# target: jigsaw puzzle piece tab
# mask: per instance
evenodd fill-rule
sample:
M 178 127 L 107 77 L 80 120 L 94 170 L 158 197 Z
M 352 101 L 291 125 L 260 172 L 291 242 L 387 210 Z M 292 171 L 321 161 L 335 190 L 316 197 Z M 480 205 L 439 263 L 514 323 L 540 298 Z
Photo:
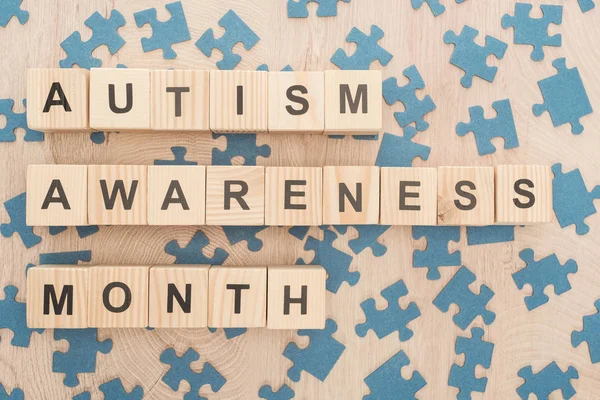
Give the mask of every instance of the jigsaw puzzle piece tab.
M 445 10 L 445 6 L 441 4 L 439 0 L 411 0 L 411 5 L 414 10 L 416 10 L 420 9 L 423 4 L 426 3 L 429 7 L 434 17 L 436 17 L 443 13 Z
M 370 389 L 370 394 L 363 397 L 363 400 L 397 400 L 401 398 L 406 400 L 417 399 L 416 394 L 421 389 L 426 386 L 426 381 L 418 371 L 414 371 L 410 379 L 404 379 L 401 374 L 401 369 L 410 364 L 410 361 L 402 349 L 364 379 L 365 382 Z
M 12 142 L 16 141 L 15 130 L 19 128 L 24 129 L 25 131 L 24 141 L 29 142 L 40 142 L 44 141 L 45 137 L 44 133 L 36 130 L 29 129 L 27 123 L 27 115 L 26 111 L 22 113 L 17 113 L 13 111 L 14 104 L 14 100 L 10 99 L 0 99 L 0 115 L 4 115 L 6 122 L 5 126 L 0 129 L 0 142 Z M 26 98 L 22 102 L 26 109 Z
M 226 139 L 227 145 L 226 150 L 222 151 L 217 148 L 212 148 L 212 165 L 232 165 L 233 158 L 238 157 L 242 157 L 244 161 L 243 165 L 256 165 L 257 158 L 260 157 L 268 158 L 271 154 L 271 148 L 265 144 L 257 146 L 256 141 L 257 139 L 256 134 L 216 134 L 212 134 L 213 139 L 217 139 L 222 136 Z
M 594 305 L 598 312 L 594 314 L 588 315 L 583 317 L 583 329 L 580 331 L 573 331 L 571 337 L 571 342 L 573 347 L 578 347 L 583 341 L 587 342 L 589 352 L 591 361 L 593 364 L 600 362 L 600 299 L 595 301 Z
M 45 329 L 31 329 L 27 327 L 26 318 L 26 303 L 16 301 L 16 296 L 19 290 L 13 285 L 4 287 L 5 298 L 0 301 L 0 329 L 7 328 L 13 332 L 13 337 L 11 341 L 11 346 L 24 347 L 29 347 L 31 336 L 33 332 L 42 333 Z
M 149 38 L 142 38 L 141 41 L 144 52 L 162 49 L 164 59 L 173 59 L 177 56 L 176 52 L 172 49 L 172 45 L 178 43 L 190 40 L 191 38 L 181 1 L 170 3 L 165 5 L 171 16 L 169 20 L 165 21 L 158 21 L 156 8 L 150 8 L 133 14 L 138 28 L 148 24 L 152 26 L 152 36 Z
M 550 394 L 556 390 L 561 390 L 564 399 L 567 400 L 573 397 L 576 393 L 570 381 L 579 378 L 578 370 L 571 366 L 564 373 L 559 367 L 556 362 L 552 362 L 539 372 L 534 374 L 531 365 L 523 368 L 518 371 L 518 376 L 524 379 L 526 382 L 517 388 L 517 393 L 521 399 L 526 400 L 534 393 L 538 399 L 548 399 Z
M 141 400 L 144 395 L 144 391 L 142 387 L 138 385 L 133 388 L 132 391 L 128 392 L 125 390 L 122 382 L 120 378 L 117 378 L 105 383 L 104 383 L 99 386 L 100 391 L 104 394 L 104 399 L 133 400 Z
M 11 237 L 15 232 L 19 235 L 26 248 L 30 248 L 40 243 L 42 239 L 41 237 L 33 233 L 33 228 L 26 225 L 26 193 L 24 192 L 3 203 L 11 221 L 10 223 L 5 223 L 0 225 L 0 233 L 5 237 Z
M 17 17 L 20 24 L 23 25 L 28 21 L 29 17 L 29 12 L 20 8 L 23 0 L 3 0 L 0 3 L 0 27 L 6 27 L 9 22 L 13 17 Z
M 428 159 L 431 149 L 429 146 L 424 145 L 412 142 L 418 131 L 412 126 L 406 126 L 404 129 L 404 136 L 399 136 L 388 133 L 384 133 L 378 152 L 375 165 L 382 167 L 411 167 L 413 159 L 418 157 L 424 160 Z
M 175 264 L 199 264 L 222 265 L 229 255 L 226 251 L 220 248 L 216 248 L 212 257 L 208 257 L 203 254 L 203 249 L 210 243 L 208 238 L 202 231 L 198 230 L 194 235 L 186 246 L 182 248 L 175 239 L 166 244 L 165 249 L 166 253 L 176 257 Z
M 246 241 L 248 249 L 253 252 L 258 252 L 263 246 L 263 241 L 257 238 L 256 235 L 267 228 L 266 226 L 222 226 L 223 230 L 229 242 L 232 246 L 242 241 Z
M 260 388 L 258 394 L 260 399 L 273 400 L 289 400 L 294 398 L 295 394 L 293 390 L 287 385 L 283 384 L 277 392 L 274 392 L 272 387 L 269 385 L 265 385 Z
M 337 16 L 337 10 L 338 0 L 287 0 L 287 8 L 288 18 L 307 18 L 309 14 L 307 6 L 308 2 L 314 2 L 318 3 L 317 14 L 318 17 L 330 17 Z M 346 3 L 350 3 L 350 0 L 340 0 Z
M 170 148 L 173 154 L 174 158 L 173 160 L 160 160 L 158 159 L 154 160 L 154 165 L 180 165 L 184 166 L 187 165 L 189 166 L 194 165 L 198 165 L 198 163 L 194 161 L 189 161 L 185 159 L 187 153 L 187 149 L 182 146 L 174 146 Z
M 578 0 L 578 3 L 580 8 L 583 13 L 587 12 L 595 8 L 595 5 L 594 0 Z
M 368 70 L 372 62 L 378 60 L 382 66 L 386 66 L 392 59 L 392 55 L 377 43 L 384 37 L 384 31 L 376 25 L 372 25 L 370 35 L 365 34 L 357 28 L 352 28 L 346 39 L 347 43 L 355 43 L 357 47 L 354 53 L 350 57 L 343 49 L 339 48 L 330 59 L 331 62 L 343 70 Z
M 415 241 L 425 237 L 427 241 L 427 247 L 423 250 L 415 250 L 413 253 L 413 268 L 428 268 L 427 279 L 432 280 L 440 279 L 441 276 L 438 268 L 443 267 L 457 266 L 461 265 L 461 254 L 459 250 L 449 254 L 448 246 L 451 241 L 458 243 L 460 240 L 460 227 L 444 226 L 412 226 L 412 236 Z
M 458 336 L 455 347 L 456 354 L 465 354 L 465 359 L 464 364 L 460 366 L 456 364 L 452 365 L 449 376 L 448 385 L 460 389 L 457 399 L 462 400 L 471 400 L 471 392 L 485 392 L 488 379 L 485 377 L 477 378 L 476 373 L 476 367 L 479 365 L 486 369 L 490 369 L 494 344 L 483 340 L 484 330 L 480 328 L 471 328 L 472 338 Z
M 389 225 L 351 225 L 358 233 L 360 237 L 349 240 L 348 244 L 353 253 L 357 255 L 369 247 L 372 250 L 374 257 L 382 257 L 387 251 L 387 247 L 378 241 L 380 238 L 390 227 Z M 343 235 L 347 232 L 342 232 L 340 226 L 335 226 L 335 229 Z
M 5 400 L 24 400 L 24 393 L 20 388 L 16 388 L 14 389 L 9 393 L 7 393 L 7 392 L 3 385 L 0 382 L 0 399 Z

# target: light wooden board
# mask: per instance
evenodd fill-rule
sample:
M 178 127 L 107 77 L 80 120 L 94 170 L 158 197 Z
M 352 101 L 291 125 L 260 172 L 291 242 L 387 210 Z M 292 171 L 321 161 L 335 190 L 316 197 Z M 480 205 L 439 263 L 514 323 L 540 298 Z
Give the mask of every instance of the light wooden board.
M 239 44 L 235 50 L 244 57 L 237 69 L 253 70 L 264 62 L 275 72 L 289 63 L 295 70 L 323 71 L 336 68 L 328 61 L 338 47 L 352 53 L 355 47 L 344 39 L 353 26 L 367 33 L 374 23 L 386 32 L 380 44 L 395 56 L 385 69 L 374 63 L 371 68 L 382 69 L 384 78 L 395 76 L 405 85 L 402 71 L 414 63 L 427 84 L 425 90 L 438 106 L 426 119 L 432 127 L 416 136 L 415 141 L 433 147 L 428 161 L 415 160 L 413 166 L 531 164 L 563 163 L 564 171 L 579 167 L 590 190 L 599 183 L 598 131 L 600 124 L 600 86 L 599 7 L 583 15 L 575 1 L 544 1 L 564 5 L 563 24 L 549 31 L 563 33 L 563 47 L 544 47 L 544 62 L 530 60 L 531 47 L 512 45 L 513 31 L 501 29 L 501 16 L 514 11 L 514 2 L 468 0 L 461 4 L 445 0 L 446 12 L 435 19 L 425 5 L 416 12 L 407 0 L 393 0 L 340 2 L 336 18 L 316 18 L 316 2 L 309 5 L 309 19 L 287 19 L 286 1 L 268 0 L 249 2 L 226 0 L 182 1 L 193 40 L 173 46 L 178 58 L 164 61 L 160 51 L 143 53 L 139 39 L 152 35 L 149 27 L 137 28 L 132 13 L 157 6 L 159 20 L 168 19 L 168 12 L 156 2 L 141 0 L 40 1 L 24 0 L 22 6 L 30 12 L 30 21 L 22 27 L 15 19 L 0 31 L 3 48 L 0 98 L 14 98 L 16 111 L 23 112 L 21 100 L 26 94 L 27 67 L 56 67 L 65 55 L 59 43 L 77 29 L 86 41 L 92 33 L 83 23 L 95 10 L 105 15 L 114 7 L 124 14 L 128 24 L 119 31 L 128 43 L 113 57 L 104 46 L 93 53 L 109 68 L 121 63 L 131 68 L 214 68 L 221 55 L 215 50 L 208 59 L 193 44 L 210 27 L 218 38 L 223 32 L 217 21 L 231 8 L 262 38 L 249 53 Z M 10 346 L 11 332 L 0 329 L 0 377 L 5 388 L 23 387 L 27 398 L 66 399 L 87 389 L 99 397 L 98 385 L 120 376 L 128 389 L 141 384 L 148 399 L 182 399 L 187 383 L 176 394 L 160 379 L 168 368 L 158 360 L 162 350 L 173 346 L 181 353 L 191 346 L 201 355 L 201 363 L 208 361 L 229 380 L 217 395 L 201 390 L 210 399 L 255 399 L 262 384 L 290 384 L 299 399 L 359 399 L 369 391 L 363 379 L 399 350 L 404 350 L 412 362 L 402 376 L 416 368 L 428 382 L 418 394 L 421 399 L 454 399 L 458 390 L 447 385 L 451 365 L 464 359 L 453 352 L 457 335 L 467 335 L 452 323 L 453 312 L 441 313 L 431 302 L 458 268 L 441 268 L 441 280 L 428 281 L 424 270 L 412 268 L 412 249 L 425 247 L 425 242 L 413 242 L 410 227 L 391 227 L 380 240 L 388 247 L 385 255 L 376 259 L 368 249 L 353 257 L 351 270 L 361 272 L 360 281 L 353 288 L 344 283 L 336 295 L 326 292 L 327 314 L 339 324 L 334 337 L 347 346 L 340 360 L 324 383 L 304 373 L 299 383 L 290 382 L 285 372 L 293 363 L 281 355 L 287 343 L 294 341 L 302 348 L 308 341 L 294 332 L 256 329 L 228 341 L 221 329 L 212 335 L 207 329 L 99 329 L 99 339 L 113 339 L 112 352 L 98 355 L 96 374 L 79 374 L 80 385 L 70 389 L 63 385 L 64 374 L 52 373 L 52 352 L 68 350 L 67 341 L 54 341 L 52 331 L 32 335 L 29 349 Z M 600 213 L 587 218 L 591 233 L 578 237 L 573 226 L 562 230 L 557 223 L 517 229 L 514 243 L 467 247 L 464 228 L 460 243 L 450 245 L 461 250 L 462 262 L 477 275 L 477 285 L 485 283 L 496 293 L 488 307 L 497 313 L 496 321 L 486 329 L 486 339 L 496 343 L 491 368 L 480 372 L 489 379 L 485 395 L 474 394 L 473 399 L 513 399 L 522 380 L 516 372 L 530 363 L 536 371 L 552 361 L 576 367 L 581 378 L 573 382 L 579 400 L 600 398 L 600 366 L 591 364 L 586 345 L 571 347 L 571 331 L 582 329 L 582 316 L 596 312 L 593 302 L 600 297 Z M 213 146 L 224 150 L 226 139 L 204 134 L 175 134 L 159 132 L 109 134 L 102 145 L 93 144 L 87 134 L 48 134 L 44 143 L 24 143 L 22 130 L 14 143 L 0 143 L 0 188 L 3 202 L 25 191 L 27 164 L 152 164 L 155 159 L 172 159 L 171 146 L 186 146 L 188 159 L 209 165 Z M 25 265 L 39 262 L 39 253 L 92 249 L 92 263 L 100 265 L 148 265 L 173 263 L 175 259 L 164 252 L 165 244 L 176 238 L 183 247 L 196 232 L 197 227 L 115 226 L 101 228 L 99 233 L 80 240 L 74 228 L 52 237 L 46 228 L 34 228 L 44 241 L 27 250 L 18 237 L 0 238 L 1 286 L 15 284 L 20 290 L 17 300 L 25 301 Z M 325 135 L 260 135 L 256 142 L 271 146 L 271 157 L 258 159 L 258 165 L 278 166 L 374 165 L 379 145 L 376 141 L 328 139 Z M 586 131 L 575 137 L 568 124 L 554 129 L 548 114 L 535 118 L 530 107 L 543 101 L 536 81 L 556 73 L 550 62 L 566 55 L 568 67 L 578 67 L 596 113 L 581 119 Z M 575 258 L 580 270 L 569 278 L 573 289 L 558 297 L 551 293 L 549 302 L 535 311 L 527 311 L 523 299 L 527 292 L 518 290 L 510 275 L 525 266 L 518 256 L 523 248 L 533 248 L 538 258 L 555 252 L 562 262 Z M 402 278 L 410 293 L 401 303 L 416 301 L 423 315 L 409 325 L 416 332 L 410 340 L 401 343 L 395 333 L 380 340 L 371 332 L 364 338 L 357 337 L 354 326 L 364 320 L 359 303 L 374 296 L 378 307 L 386 307 L 378 292 Z M 476 41 L 481 45 L 487 33 L 510 44 L 503 60 L 488 59 L 500 68 L 493 85 L 476 78 L 469 90 L 458 83 L 464 72 L 448 63 L 453 48 L 441 39 L 449 28 L 458 32 L 466 23 L 481 31 Z M 227 265 L 290 265 L 300 257 L 310 261 L 314 255 L 283 228 L 271 227 L 257 235 L 265 242 L 260 252 L 250 252 L 244 242 L 231 246 L 220 227 L 202 227 L 212 242 L 204 251 L 210 257 L 217 246 L 228 251 Z M 468 106 L 483 105 L 487 117 L 492 116 L 491 102 L 510 97 L 521 147 L 508 151 L 502 149 L 502 140 L 493 140 L 499 151 L 480 158 L 472 134 L 460 138 L 455 132 L 456 123 L 469 121 Z M 403 134 L 392 115 L 403 108 L 383 105 L 383 131 L 398 135 Z M 334 246 L 352 255 L 347 243 L 358 235 L 353 229 L 336 241 Z M 312 227 L 309 234 L 322 238 L 321 229 Z M 2 207 L 0 219 L 3 224 L 10 219 Z M 532 15 L 542 15 L 535 6 Z

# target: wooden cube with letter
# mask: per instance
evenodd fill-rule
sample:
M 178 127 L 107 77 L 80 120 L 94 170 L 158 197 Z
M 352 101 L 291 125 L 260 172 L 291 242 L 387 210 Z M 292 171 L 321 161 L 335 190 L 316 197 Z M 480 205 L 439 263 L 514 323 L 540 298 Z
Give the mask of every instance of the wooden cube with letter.
M 381 209 L 380 223 L 384 225 L 437 225 L 437 170 L 433 168 L 393 168 L 383 167 L 381 171 L 381 193 L 380 197 Z
M 346 225 L 379 224 L 379 167 L 335 166 L 325 166 L 323 170 L 323 225 Z

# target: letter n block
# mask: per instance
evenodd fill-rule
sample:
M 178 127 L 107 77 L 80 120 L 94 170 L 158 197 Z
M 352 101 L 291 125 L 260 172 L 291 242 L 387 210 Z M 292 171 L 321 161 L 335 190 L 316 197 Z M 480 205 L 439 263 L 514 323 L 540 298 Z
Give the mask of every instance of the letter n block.
M 267 328 L 272 329 L 321 329 L 325 328 L 326 314 L 326 270 L 320 266 L 306 266 L 274 266 L 268 268 L 268 305 Z
M 42 265 L 28 270 L 27 279 L 27 327 L 32 328 L 88 328 L 88 268 L 71 265 Z
M 495 183 L 496 187 L 496 222 L 502 224 L 519 224 L 548 223 L 552 222 L 553 216 L 552 187 L 552 174 L 550 166 L 538 165 L 502 165 L 496 167 Z
M 82 226 L 88 224 L 87 198 L 87 166 L 83 165 L 29 165 L 27 169 L 27 183 L 26 222 L 28 226 Z
M 239 327 L 266 327 L 266 321 L 267 272 L 267 267 L 251 266 L 238 267 L 220 266 L 212 266 L 209 271 L 209 289 L 208 326 L 213 327 L 226 327 L 230 328 Z
M 382 76 L 380 71 L 325 71 L 325 134 L 362 135 L 372 135 L 380 132 L 382 128 Z
M 371 167 L 325 166 L 323 170 L 323 225 L 346 225 L 379 224 L 379 167 Z
M 89 165 L 88 170 L 88 219 L 90 225 L 147 225 L 147 166 L 139 165 Z
M 233 225 L 250 226 L 264 226 L 265 196 L 265 168 L 261 166 L 207 166 L 206 192 L 207 199 L 206 208 L 206 225 L 218 225 L 229 226 Z
M 149 326 L 157 328 L 201 328 L 207 326 L 208 308 L 208 283 L 209 265 L 165 265 L 163 266 L 154 266 L 150 269 L 149 314 Z
M 437 225 L 437 170 L 433 168 L 420 168 L 382 167 L 381 172 L 381 215 L 380 224 L 385 225 Z
M 143 328 L 148 326 L 148 313 L 149 295 L 148 290 L 149 266 L 95 266 L 89 268 L 88 311 L 88 326 L 99 328 Z
M 494 167 L 439 167 L 438 172 L 438 224 L 443 225 L 489 225 L 494 223 Z
M 89 71 L 82 69 L 29 69 L 27 76 L 27 124 L 30 129 L 45 131 L 79 131 L 89 129 L 88 104 L 89 82 Z

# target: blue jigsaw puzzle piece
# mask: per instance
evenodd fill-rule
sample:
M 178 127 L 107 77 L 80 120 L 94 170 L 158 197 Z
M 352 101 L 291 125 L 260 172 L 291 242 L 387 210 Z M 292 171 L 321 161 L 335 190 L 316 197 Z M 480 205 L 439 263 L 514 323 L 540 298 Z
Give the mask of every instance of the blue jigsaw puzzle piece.
M 225 137 L 227 144 L 226 150 L 222 151 L 217 148 L 212 148 L 212 165 L 232 165 L 233 158 L 238 157 L 242 157 L 244 161 L 243 165 L 256 165 L 256 161 L 259 156 L 266 158 L 270 156 L 271 152 L 271 148 L 265 144 L 257 147 L 256 140 L 256 134 L 216 134 L 212 134 L 213 139 L 217 139 L 222 136 Z
M 260 388 L 258 394 L 260 399 L 273 400 L 289 400 L 294 398 L 295 394 L 293 390 L 287 385 L 283 384 L 276 393 L 270 385 L 265 385 Z
M 509 225 L 492 225 L 488 226 L 469 226 L 466 228 L 467 238 L 467 245 L 480 245 L 514 241 L 515 237 L 514 232 L 515 226 Z
M 164 22 L 158 21 L 156 8 L 150 8 L 133 14 L 138 28 L 148 24 L 152 26 L 152 36 L 149 38 L 142 38 L 141 41 L 144 52 L 162 49 L 164 59 L 172 59 L 176 58 L 177 54 L 172 48 L 173 44 L 179 43 L 190 40 L 191 38 L 187 23 L 181 2 L 175 2 L 164 5 L 171 15 L 170 19 Z
M 120 378 L 117 378 L 105 383 L 104 383 L 99 386 L 99 390 L 104 394 L 104 399 L 125 400 L 140 400 L 143 398 L 144 392 L 143 388 L 138 385 L 133 388 L 131 392 L 127 392 L 124 388 L 122 382 Z
M 469 107 L 470 123 L 458 123 L 456 127 L 456 132 L 460 138 L 473 131 L 479 155 L 481 156 L 495 153 L 496 147 L 492 144 L 491 139 L 500 137 L 504 139 L 504 149 L 512 149 L 519 146 L 519 142 L 512 110 L 509 99 L 492 102 L 492 107 L 496 112 L 496 116 L 487 120 L 484 116 L 484 109 L 480 106 Z
M 407 327 L 407 324 L 419 317 L 421 313 L 416 303 L 412 302 L 405 308 L 399 307 L 399 299 L 407 295 L 408 290 L 403 280 L 402 279 L 381 291 L 382 297 L 386 300 L 388 304 L 387 308 L 379 311 L 376 307 L 376 303 L 374 299 L 370 298 L 364 301 L 360 305 L 366 317 L 366 322 L 356 325 L 355 329 L 358 336 L 365 337 L 369 330 L 373 330 L 379 339 L 383 338 L 394 332 L 398 332 L 400 341 L 405 341 L 410 339 L 413 335 L 413 331 Z
M 594 304 L 598 312 L 593 314 L 589 315 L 583 317 L 583 329 L 580 331 L 573 331 L 571 337 L 571 342 L 573 347 L 578 347 L 583 341 L 587 342 L 591 361 L 592 363 L 596 363 L 600 362 L 600 299 L 594 302 Z
M 533 112 L 536 117 L 547 111 L 550 115 L 554 127 L 557 127 L 567 123 L 571 124 L 571 132 L 574 134 L 579 134 L 583 132 L 584 128 L 580 121 L 581 118 L 593 112 L 592 107 L 583 84 L 578 68 L 566 68 L 566 58 L 560 58 L 555 60 L 552 64 L 558 72 L 554 75 L 537 82 L 544 99 L 544 104 L 533 104 Z
M 12 142 L 16 141 L 15 130 L 19 128 L 24 129 L 25 131 L 24 141 L 29 142 L 43 142 L 45 137 L 43 132 L 32 130 L 28 128 L 27 121 L 27 112 L 17 113 L 13 111 L 14 104 L 14 100 L 10 99 L 0 99 L 0 115 L 4 115 L 6 122 L 5 126 L 0 129 L 0 142 Z M 22 102 L 26 108 L 26 98 Z
M 24 400 L 24 393 L 20 388 L 16 388 L 12 390 L 10 394 L 8 393 L 7 392 L 3 385 L 0 382 L 0 400 Z M 276 397 L 275 400 L 277 400 Z
M 158 159 L 154 160 L 154 165 L 183 165 L 183 166 L 187 165 L 189 166 L 194 165 L 198 165 L 198 163 L 194 161 L 189 161 L 185 159 L 187 153 L 187 149 L 182 146 L 174 146 L 170 148 L 173 154 L 174 158 L 173 160 L 160 160 Z
M 417 400 L 416 393 L 426 386 L 426 381 L 418 371 L 414 371 L 410 379 L 404 379 L 401 374 L 401 369 L 410 364 L 410 361 L 402 349 L 364 379 L 371 392 L 367 395 L 363 397 L 363 400 Z
M 204 397 L 198 395 L 200 388 L 206 385 L 210 386 L 213 392 L 218 392 L 224 385 L 227 381 L 209 362 L 205 363 L 201 372 L 196 372 L 191 369 L 190 364 L 195 361 L 199 360 L 200 356 L 193 348 L 189 348 L 180 358 L 172 347 L 161 352 L 160 359 L 162 363 L 171 365 L 171 367 L 163 377 L 162 380 L 174 391 L 178 391 L 181 381 L 187 381 L 191 390 L 184 395 L 184 400 L 208 400 Z
M 4 287 L 5 299 L 0 301 L 0 329 L 8 328 L 13 332 L 13 337 L 11 341 L 11 346 L 25 347 L 29 347 L 32 332 L 42 333 L 45 329 L 31 329 L 27 327 L 26 316 L 26 303 L 16 301 L 16 296 L 19 290 L 13 285 Z
M 304 240 L 304 239 L 308 233 L 310 226 L 294 226 L 288 229 L 288 233 L 293 236 L 299 240 Z
M 207 57 L 211 57 L 213 49 L 217 49 L 221 51 L 223 58 L 215 64 L 221 70 L 230 70 L 235 68 L 240 62 L 242 57 L 237 54 L 233 53 L 233 49 L 236 44 L 241 42 L 247 51 L 251 50 L 258 42 L 260 38 L 233 10 L 229 10 L 219 21 L 219 25 L 227 31 L 218 39 L 214 38 L 214 33 L 212 29 L 208 29 L 195 44 L 198 49 Z
M 450 59 L 450 63 L 463 70 L 465 73 L 461 80 L 462 87 L 471 88 L 473 76 L 476 76 L 489 82 L 493 82 L 497 72 L 497 66 L 487 66 L 487 56 L 494 55 L 499 59 L 503 58 L 507 48 L 507 44 L 491 36 L 487 35 L 485 39 L 485 46 L 478 45 L 474 40 L 479 33 L 476 29 L 465 25 L 459 35 L 450 30 L 445 33 L 443 39 L 446 44 L 454 44 L 455 48 Z
M 587 12 L 595 8 L 595 5 L 594 0 L 578 0 L 578 3 L 580 8 L 583 13 Z
M 288 18 L 307 18 L 309 14 L 307 6 L 308 2 L 313 2 L 318 3 L 317 14 L 318 17 L 330 17 L 337 16 L 337 10 L 338 0 L 287 0 L 287 8 Z M 347 3 L 351 0 L 339 0 Z
M 72 397 L 72 400 L 91 400 L 91 393 L 87 391 L 86 391 Z
M 428 268 L 427 279 L 434 280 L 440 279 L 441 276 L 439 270 L 440 267 L 458 266 L 461 265 L 461 255 L 460 251 L 455 251 L 450 254 L 448 249 L 450 240 L 457 243 L 460 241 L 460 227 L 444 226 L 412 226 L 412 236 L 415 241 L 425 237 L 427 241 L 427 246 L 425 250 L 415 250 L 413 253 L 413 268 Z
M 380 237 L 391 227 L 388 225 L 351 225 L 358 233 L 360 237 L 349 240 L 348 244 L 353 253 L 358 255 L 367 248 L 371 249 L 375 257 L 382 257 L 387 251 L 387 247 L 379 242 Z M 347 230 L 348 226 L 344 225 L 337 225 L 333 227 L 341 234 L 345 234 Z
M 229 242 L 232 246 L 240 242 L 245 241 L 247 242 L 248 249 L 253 252 L 259 251 L 263 246 L 263 241 L 257 238 L 256 235 L 263 230 L 267 229 L 267 226 L 223 226 L 223 230 Z
M 382 39 L 384 35 L 384 31 L 376 25 L 372 25 L 370 35 L 365 34 L 357 28 L 353 28 L 346 38 L 346 42 L 356 44 L 356 51 L 350 56 L 340 47 L 329 60 L 334 64 L 343 70 L 368 70 L 372 62 L 378 60 L 382 66 L 386 66 L 392 59 L 392 55 L 379 45 L 378 41 Z
M 220 248 L 216 248 L 212 257 L 208 257 L 203 254 L 203 249 L 210 243 L 208 238 L 202 231 L 198 230 L 187 245 L 182 248 L 175 239 L 166 244 L 165 249 L 166 253 L 176 257 L 175 264 L 200 264 L 221 265 L 226 260 L 229 255 L 226 251 Z
M 309 345 L 305 348 L 300 348 L 293 342 L 288 344 L 284 350 L 283 355 L 295 364 L 289 368 L 287 375 L 294 383 L 299 381 L 301 376 L 301 372 L 305 371 L 321 381 L 325 380 L 347 347 L 331 336 L 337 331 L 338 327 L 335 321 L 331 319 L 327 319 L 325 328 L 320 330 L 318 329 L 304 329 L 298 330 L 298 336 L 306 336 L 310 338 Z
M 518 371 L 518 376 L 524 379 L 526 382 L 517 388 L 517 393 L 521 399 L 526 400 L 534 393 L 538 399 L 548 399 L 550 394 L 556 390 L 561 390 L 563 399 L 567 400 L 573 397 L 576 393 L 570 381 L 579 378 L 578 370 L 571 366 L 564 373 L 554 361 L 539 372 L 534 374 L 531 365 L 523 368 Z
M 258 71 L 263 71 L 268 72 L 269 70 L 269 68 L 267 64 L 261 64 L 255 69 Z M 293 71 L 293 69 L 289 64 L 287 65 L 281 69 L 282 72 L 286 72 Z
M 560 25 L 562 22 L 562 6 L 550 5 L 541 5 L 540 7 L 543 14 L 542 18 L 533 18 L 529 16 L 532 9 L 532 4 L 522 3 L 516 3 L 514 17 L 506 13 L 501 20 L 502 27 L 505 29 L 512 27 L 514 28 L 514 37 L 513 44 L 533 45 L 533 50 L 531 54 L 531 59 L 535 61 L 540 61 L 544 59 L 544 55 L 543 46 L 547 46 L 560 47 L 562 43 L 562 36 L 558 34 L 551 36 L 548 35 L 548 28 L 550 24 Z
M 562 173 L 562 164 L 558 163 L 552 166 L 552 170 L 554 177 L 552 182 L 553 198 L 553 208 L 561 228 L 564 228 L 571 225 L 576 225 L 576 231 L 578 235 L 583 235 L 588 233 L 590 228 L 585 222 L 585 218 L 596 213 L 596 208 L 593 201 L 600 198 L 600 185 L 595 186 L 589 193 L 579 169 L 573 170 L 567 173 Z
M 418 131 L 412 126 L 406 126 L 404 129 L 404 136 L 399 136 L 388 133 L 384 133 L 378 152 L 375 165 L 382 167 L 411 167 L 413 159 L 418 157 L 424 160 L 428 159 L 431 149 L 429 146 L 414 143 L 413 140 Z
M 525 302 L 527 307 L 530 311 L 548 302 L 550 298 L 543 292 L 547 286 L 553 286 L 555 295 L 559 295 L 571 289 L 568 274 L 573 274 L 577 272 L 578 268 L 577 263 L 570 258 L 563 266 L 559 261 L 556 254 L 552 254 L 538 261 L 534 260 L 534 251 L 529 248 L 523 250 L 519 253 L 519 257 L 526 263 L 526 267 L 512 274 L 513 279 L 518 288 L 522 290 L 526 284 L 531 286 L 533 293 L 529 296 L 525 297 Z
M 21 9 L 21 4 L 23 0 L 3 0 L 0 3 L 0 27 L 6 27 L 9 22 L 13 17 L 17 17 L 20 24 L 23 25 L 28 21 L 29 17 L 29 12 Z
M 76 230 L 80 239 L 82 239 L 92 235 L 99 231 L 99 227 L 96 225 L 90 225 L 88 226 L 76 226 Z M 49 231 L 50 235 L 56 235 L 63 232 L 67 230 L 67 226 L 50 226 Z
M 119 28 L 123 27 L 126 23 L 124 16 L 116 10 L 112 10 L 109 18 L 104 18 L 100 13 L 96 12 L 85 21 L 85 25 L 93 31 L 92 37 L 84 43 L 81 39 L 81 34 L 77 31 L 73 33 L 62 42 L 61 46 L 67 55 L 67 58 L 61 60 L 59 64 L 61 68 L 71 68 L 75 65 L 87 69 L 100 67 L 102 64 L 101 60 L 94 58 L 92 54 L 95 49 L 103 45 L 107 45 L 110 54 L 115 54 L 119 49 L 125 45 L 125 41 L 118 32 Z
M 40 254 L 39 261 L 40 259 L 40 265 L 58 265 L 62 264 L 69 265 L 76 265 L 80 262 L 90 262 L 92 253 L 91 250 L 85 250 L 81 251 L 70 251 L 66 252 L 44 253 Z
M 439 0 L 411 0 L 411 4 L 412 8 L 416 10 L 420 9 L 423 4 L 426 3 L 429 7 L 434 17 L 436 17 L 442 14 L 445 10 L 445 6 L 441 4 Z
M 33 228 L 26 225 L 26 193 L 24 192 L 3 203 L 11 221 L 10 223 L 5 223 L 0 225 L 0 233 L 5 237 L 11 237 L 15 232 L 19 235 L 26 248 L 30 248 L 40 243 L 42 239 L 41 237 L 33 233 Z
M 476 277 L 467 267 L 462 266 L 459 270 L 442 290 L 434 300 L 433 304 L 443 312 L 448 312 L 450 304 L 456 304 L 461 310 L 453 316 L 453 320 L 456 325 L 464 330 L 470 325 L 477 316 L 482 316 L 484 323 L 487 325 L 491 324 L 496 318 L 496 314 L 486 309 L 488 303 L 495 294 L 487 285 L 481 285 L 480 294 L 475 294 L 470 290 L 469 285 L 475 282 Z
M 476 373 L 476 367 L 479 365 L 486 369 L 490 369 L 494 347 L 494 343 L 483 341 L 484 330 L 480 328 L 471 328 L 472 338 L 464 337 L 458 337 L 456 341 L 455 348 L 456 354 L 465 354 L 465 360 L 462 366 L 455 364 L 452 365 L 449 376 L 448 385 L 460 389 L 457 400 L 471 400 L 471 393 L 474 392 L 484 393 L 487 385 L 487 377 L 477 378 Z
M 430 125 L 422 118 L 427 114 L 436 109 L 436 105 L 428 94 L 421 100 L 416 96 L 417 90 L 425 89 L 425 82 L 414 64 L 404 70 L 403 74 L 410 82 L 403 86 L 398 86 L 397 78 L 391 77 L 385 80 L 382 85 L 382 90 L 383 96 L 387 104 L 391 105 L 397 102 L 402 102 L 405 108 L 405 111 L 395 112 L 394 115 L 396 120 L 402 128 L 414 122 L 418 131 L 425 131 Z
M 229 340 L 242 335 L 247 332 L 247 328 L 224 328 L 223 330 L 225 334 L 226 339 Z M 208 327 L 209 332 L 214 333 L 217 331 L 217 328 L 212 328 Z

